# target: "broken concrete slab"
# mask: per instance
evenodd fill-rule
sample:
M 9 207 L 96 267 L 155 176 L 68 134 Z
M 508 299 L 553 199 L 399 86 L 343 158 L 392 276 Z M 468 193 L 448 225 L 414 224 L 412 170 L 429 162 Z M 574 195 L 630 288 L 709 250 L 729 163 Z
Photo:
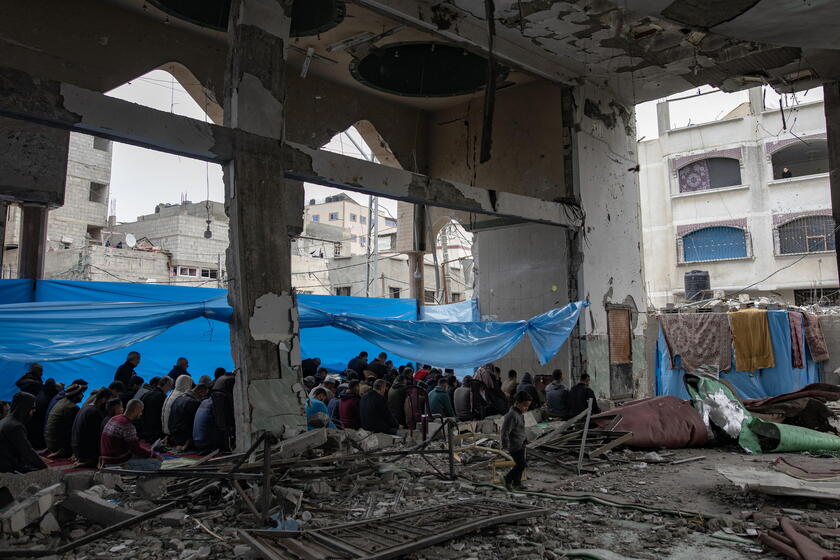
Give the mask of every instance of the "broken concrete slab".
M 186 522 L 186 514 L 184 510 L 173 510 L 159 515 L 158 519 L 164 526 L 171 527 L 180 527 Z
M 771 470 L 752 468 L 739 468 L 728 466 L 717 467 L 717 471 L 733 483 L 746 490 L 779 496 L 793 496 L 836 500 L 840 500 L 840 481 L 809 481 L 795 478 L 789 475 Z
M 63 508 L 82 516 L 92 522 L 106 527 L 132 518 L 142 513 L 120 504 L 109 501 L 102 497 L 106 490 L 105 486 L 94 486 L 88 490 L 71 492 L 61 504 Z
M 298 456 L 311 449 L 319 448 L 327 443 L 328 437 L 328 430 L 324 429 L 320 430 L 312 430 L 304 432 L 289 439 L 282 440 L 277 448 L 273 450 L 272 455 L 281 458 L 292 458 Z
M 40 490 L 34 494 L 11 504 L 0 512 L 0 533 L 18 533 L 29 525 L 41 519 L 54 506 L 58 499 L 64 492 L 63 484 L 57 483 Z

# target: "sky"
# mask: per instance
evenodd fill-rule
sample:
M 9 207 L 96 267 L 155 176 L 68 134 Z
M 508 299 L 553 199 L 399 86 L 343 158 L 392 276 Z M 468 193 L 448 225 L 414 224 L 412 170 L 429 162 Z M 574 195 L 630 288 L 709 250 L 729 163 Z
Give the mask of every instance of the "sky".
M 121 222 L 133 221 L 140 215 L 153 213 L 156 205 L 163 202 L 176 203 L 184 196 L 193 203 L 205 200 L 224 201 L 224 193 L 221 166 L 123 144 L 114 143 L 111 184 L 111 198 L 116 200 L 117 220 Z M 111 91 L 108 95 L 164 111 L 202 120 L 210 121 L 199 104 L 166 71 L 156 70 Z M 675 128 L 719 119 L 748 98 L 747 90 L 731 94 L 717 92 L 672 102 L 670 107 L 671 125 Z M 367 159 L 371 157 L 369 148 L 353 128 L 347 132 L 337 135 L 325 148 L 345 155 Z M 658 137 L 655 100 L 637 105 L 637 140 L 647 140 Z M 305 183 L 305 199 L 322 200 L 341 191 Z M 822 89 L 815 89 L 782 99 L 784 105 L 822 99 Z M 781 97 L 772 90 L 765 87 L 765 106 L 778 106 Z M 396 218 L 396 201 L 380 198 L 380 208 Z M 669 100 L 692 96 L 698 93 L 714 90 L 708 86 L 669 96 Z M 347 193 L 362 204 L 367 206 L 368 196 L 356 193 Z M 363 149 L 357 149 L 353 140 Z
M 113 150 L 112 173 L 110 186 L 111 198 L 116 200 L 116 215 L 119 222 L 135 221 L 137 216 L 153 213 L 156 205 L 163 202 L 175 203 L 180 202 L 182 194 L 186 193 L 186 199 L 195 202 L 210 200 L 222 202 L 224 198 L 222 166 L 115 142 Z M 111 91 L 108 95 L 159 110 L 210 122 L 201 107 L 166 71 L 156 70 Z M 370 149 L 358 133 L 352 129 L 347 133 L 338 135 L 325 148 L 352 157 L 370 158 Z M 319 201 L 342 191 L 305 183 L 305 200 L 315 199 Z M 396 201 L 380 198 L 380 208 L 396 218 Z M 368 195 L 347 193 L 362 204 L 368 205 Z M 363 155 L 353 144 L 351 137 L 365 151 Z

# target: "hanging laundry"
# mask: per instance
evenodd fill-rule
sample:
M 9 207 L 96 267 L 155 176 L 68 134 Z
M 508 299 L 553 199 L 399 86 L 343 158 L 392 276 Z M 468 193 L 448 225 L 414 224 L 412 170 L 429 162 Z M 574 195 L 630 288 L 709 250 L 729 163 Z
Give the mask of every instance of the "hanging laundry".
M 669 313 L 658 315 L 671 359 L 672 368 L 676 368 L 675 358 L 678 354 L 681 358 L 682 369 L 691 372 L 704 365 L 716 365 L 721 372 L 731 368 L 731 348 L 732 340 L 728 318 L 725 313 Z
M 751 371 L 775 367 L 775 362 L 767 314 L 767 310 L 748 309 L 735 312 L 729 314 L 732 336 L 734 340 L 736 368 L 737 371 Z
M 818 316 L 812 313 L 805 313 L 805 336 L 812 358 L 816 362 L 821 362 L 829 360 L 829 354 L 826 343 L 819 321 Z
M 802 313 L 793 311 L 788 311 L 788 320 L 790 325 L 792 365 L 793 368 L 804 369 L 805 365 L 804 360 L 803 323 L 803 317 Z

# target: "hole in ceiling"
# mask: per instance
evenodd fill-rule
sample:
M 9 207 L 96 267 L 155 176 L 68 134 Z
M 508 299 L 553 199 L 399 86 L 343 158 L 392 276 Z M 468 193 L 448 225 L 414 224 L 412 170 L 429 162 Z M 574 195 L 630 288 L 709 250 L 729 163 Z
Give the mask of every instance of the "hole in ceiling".
M 227 30 L 230 10 L 230 0 L 147 0 L 148 3 L 173 16 L 189 21 L 194 24 L 213 29 L 223 31 Z
M 461 48 L 440 43 L 414 42 L 410 43 L 397 43 L 372 49 L 368 55 L 353 62 L 350 68 L 351 73 L 357 80 L 370 87 L 386 92 L 404 96 L 423 97 L 440 97 L 453 96 L 471 93 L 484 87 L 486 83 L 487 60 L 482 57 L 468 52 Z M 508 70 L 500 67 L 497 79 L 506 77 Z
M 296 37 L 315 35 L 323 32 L 336 26 L 343 21 L 346 14 L 345 2 L 338 0 L 295 0 L 292 9 L 292 19 L 290 35 Z
M 346 8 L 343 0 L 296 0 L 293 5 L 290 35 L 294 37 L 313 35 L 323 32 L 341 23 L 346 15 Z M 230 0 L 147 0 L 150 4 L 171 15 L 198 25 L 221 31 L 227 31 L 230 9 Z

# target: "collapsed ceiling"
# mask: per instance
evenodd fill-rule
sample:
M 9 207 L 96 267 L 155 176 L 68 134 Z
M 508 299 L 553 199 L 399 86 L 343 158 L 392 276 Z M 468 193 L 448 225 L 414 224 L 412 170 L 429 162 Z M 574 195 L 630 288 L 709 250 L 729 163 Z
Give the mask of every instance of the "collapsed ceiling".
M 485 87 L 489 36 L 493 34 L 493 55 L 500 64 L 496 87 L 516 85 L 539 77 L 572 86 L 587 80 L 613 89 L 619 101 L 630 105 L 710 83 L 730 92 L 766 83 L 781 91 L 801 90 L 840 78 L 839 41 L 826 21 L 840 21 L 840 3 L 827 0 L 617 0 L 298 0 L 293 6 L 289 59 L 292 67 L 304 76 L 309 73 L 405 104 L 431 110 L 458 103 Z M 91 10 L 53 0 L 42 0 L 34 4 L 6 3 L 0 8 L 0 52 L 5 64 L 103 91 L 171 61 L 185 66 L 217 100 L 221 95 L 227 46 L 226 25 L 231 0 L 78 0 Z M 486 17 L 488 5 L 494 6 L 492 27 Z

